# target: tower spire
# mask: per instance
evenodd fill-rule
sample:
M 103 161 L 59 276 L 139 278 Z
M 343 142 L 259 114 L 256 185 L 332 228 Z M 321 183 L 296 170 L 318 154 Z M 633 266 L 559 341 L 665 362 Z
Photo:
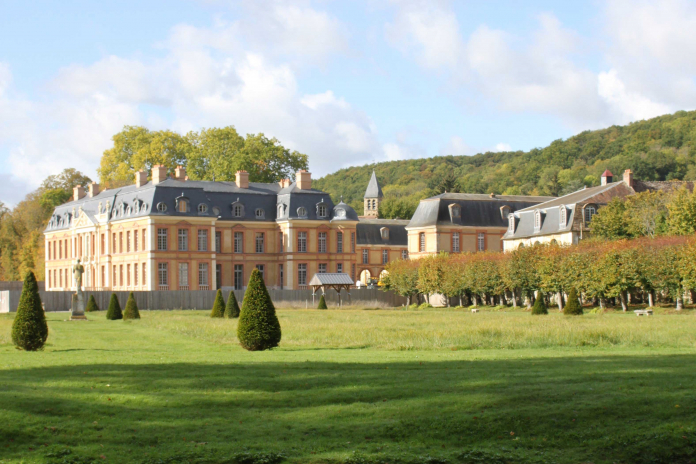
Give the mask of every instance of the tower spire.
M 383 194 L 379 183 L 374 168 L 364 196 L 364 216 L 370 218 L 378 218 L 378 210 L 383 198 Z

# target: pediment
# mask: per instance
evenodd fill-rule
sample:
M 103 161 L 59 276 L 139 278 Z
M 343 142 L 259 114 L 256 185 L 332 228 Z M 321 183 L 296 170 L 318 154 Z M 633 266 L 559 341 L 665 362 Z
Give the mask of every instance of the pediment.
M 91 226 L 95 225 L 95 224 L 86 214 L 82 213 L 76 221 L 73 221 L 73 228 L 77 228 Z

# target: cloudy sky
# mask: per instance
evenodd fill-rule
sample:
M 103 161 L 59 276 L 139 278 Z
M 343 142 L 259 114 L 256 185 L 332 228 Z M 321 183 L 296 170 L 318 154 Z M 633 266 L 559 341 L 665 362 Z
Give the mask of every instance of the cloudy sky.
M 431 0 L 277 1 L 168 0 L 158 1 L 0 1 L 0 200 L 14 204 L 48 175 L 73 166 L 96 178 L 96 167 L 113 134 L 126 125 L 143 125 L 153 129 L 169 128 L 182 132 L 203 127 L 234 125 L 242 133 L 263 132 L 308 155 L 315 177 L 348 165 L 445 154 L 468 155 L 487 150 L 530 149 L 579 132 L 696 107 L 696 2 L 675 0 L 586 2 L 529 1 L 489 2 Z

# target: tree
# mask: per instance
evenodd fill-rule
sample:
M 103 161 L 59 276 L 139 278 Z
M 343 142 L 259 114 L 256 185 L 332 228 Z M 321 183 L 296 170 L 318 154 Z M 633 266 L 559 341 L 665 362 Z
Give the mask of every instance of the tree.
M 565 306 L 563 310 L 564 315 L 583 315 L 583 311 L 582 307 L 579 302 L 577 291 L 573 287 L 569 293 L 567 301 Z
M 412 295 L 418 292 L 418 265 L 416 261 L 408 260 L 395 260 L 388 263 L 386 267 L 386 274 L 382 279 L 382 290 L 387 291 L 393 291 L 398 294 L 407 298 L 407 304 L 410 305 Z
M 127 320 L 140 319 L 139 308 L 138 310 L 137 304 L 135 300 L 133 292 L 130 292 L 126 305 L 125 310 L 122 315 L 122 319 Z
M 223 318 L 225 311 L 225 303 L 222 294 L 222 290 L 218 289 L 216 293 L 216 297 L 215 298 L 213 307 L 210 314 L 210 318 Z
M 431 255 L 424 257 L 419 260 L 418 275 L 418 291 L 428 296 L 437 293 L 443 293 L 443 277 L 446 270 L 447 261 L 448 257 L 446 253 L 440 253 L 436 255 Z
M 45 343 L 48 337 L 48 328 L 38 289 L 38 285 L 35 277 L 32 272 L 27 272 L 25 277 L 16 315 L 15 316 L 12 327 L 12 340 L 15 346 L 19 349 L 27 351 L 35 351 L 43 349 Z
M 667 228 L 669 233 L 673 235 L 690 235 L 696 233 L 696 194 L 688 191 L 684 186 L 675 192 L 670 200 L 667 204 L 669 215 L 667 221 Z
M 259 351 L 277 347 L 281 339 L 281 327 L 275 312 L 275 308 L 271 300 L 263 280 L 258 269 L 254 269 L 251 274 L 245 294 L 241 311 L 237 332 L 238 338 L 242 347 L 250 351 Z
M 531 314 L 534 315 L 546 315 L 548 314 L 548 310 L 543 297 L 539 296 L 541 297 L 536 298 L 535 302 L 532 308 Z
M 94 312 L 99 311 L 99 308 L 96 301 L 94 297 L 94 295 L 90 295 L 85 311 L 88 312 Z
M 229 319 L 234 318 L 238 318 L 240 314 L 240 309 L 234 293 L 234 291 L 230 291 L 227 302 L 224 314 L 224 317 Z
M 590 228 L 593 236 L 599 237 L 612 240 L 614 239 L 625 238 L 629 236 L 627 228 L 626 213 L 626 205 L 624 200 L 620 198 L 613 198 L 606 206 L 602 207 L 596 215 L 591 219 Z
M 665 232 L 667 216 L 668 212 L 666 207 L 667 199 L 666 195 L 660 191 L 646 191 L 627 197 L 625 201 L 626 209 L 626 226 L 629 236 L 634 237 L 640 237 L 645 236 L 652 237 Z
M 108 309 L 106 315 L 106 320 L 116 320 L 123 319 L 123 316 L 119 302 L 116 294 L 112 293 L 110 300 Z
M 323 293 L 320 298 L 317 309 L 323 310 L 328 309 L 325 299 L 325 297 Z

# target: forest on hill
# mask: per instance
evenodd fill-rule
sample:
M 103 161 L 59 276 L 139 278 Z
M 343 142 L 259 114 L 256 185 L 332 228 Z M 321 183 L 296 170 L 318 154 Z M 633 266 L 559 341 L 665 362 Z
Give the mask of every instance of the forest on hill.
M 335 202 L 342 198 L 361 214 L 363 195 L 373 168 L 378 176 L 385 198 L 379 215 L 388 218 L 409 218 L 420 200 L 445 191 L 455 192 L 538 195 L 558 196 L 589 186 L 599 185 L 602 171 L 608 169 L 619 178 L 625 169 L 632 169 L 637 180 L 696 180 L 696 111 L 681 111 L 671 115 L 666 115 L 621 126 L 613 126 L 605 129 L 583 132 L 566 140 L 557 140 L 544 148 L 536 148 L 529 151 L 489 152 L 472 156 L 446 156 L 385 162 L 346 168 L 316 180 L 313 187 L 329 192 Z

